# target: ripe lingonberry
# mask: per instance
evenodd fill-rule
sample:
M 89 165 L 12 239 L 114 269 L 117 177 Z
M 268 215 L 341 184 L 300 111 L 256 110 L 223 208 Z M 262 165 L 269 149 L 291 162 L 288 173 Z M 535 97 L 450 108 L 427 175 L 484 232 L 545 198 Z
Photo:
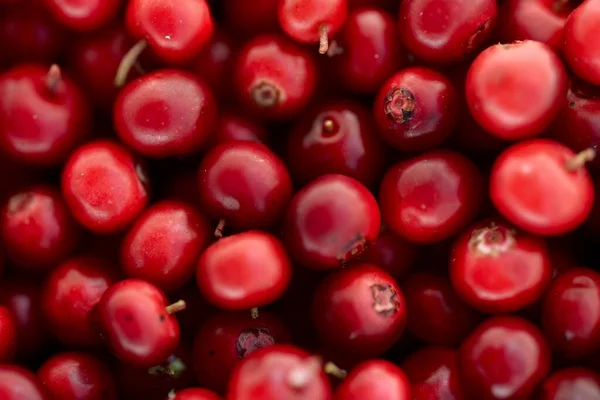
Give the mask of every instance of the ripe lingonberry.
M 230 111 L 220 113 L 216 131 L 211 142 L 212 147 L 226 142 L 238 140 L 266 144 L 269 142 L 269 134 L 263 125 L 251 118 L 239 112 Z
M 7 363 L 12 362 L 17 350 L 17 328 L 15 319 L 8 308 L 4 306 L 0 306 L 0 363 Z
M 221 397 L 215 393 L 206 389 L 200 388 L 189 388 L 175 392 L 170 392 L 167 400 L 221 400 Z
M 96 30 L 111 21 L 120 10 L 123 0 L 97 0 L 75 1 L 53 0 L 42 0 L 43 4 L 50 12 L 56 20 L 69 29 L 75 31 L 83 31 L 87 32 Z
M 36 376 L 31 372 L 23 367 L 5 364 L 0 364 L 0 398 L 12 400 L 20 399 L 35 400 L 48 400 Z
M 581 78 L 595 85 L 600 85 L 600 3 L 596 0 L 586 0 L 570 14 L 565 24 L 564 31 L 564 37 L 563 54 L 567 62 L 573 71 Z
M 360 400 L 370 398 L 375 398 L 383 400 L 407 400 L 411 399 L 411 386 L 404 372 L 394 364 L 388 361 L 375 359 L 364 362 L 353 368 L 349 375 L 345 378 L 335 392 L 335 400 Z
M 600 399 L 600 375 L 591 370 L 578 367 L 572 367 L 556 371 L 544 381 L 540 388 L 539 400 L 546 400 L 579 399 L 585 400 Z
M 419 253 L 419 248 L 411 243 L 401 238 L 385 227 L 380 233 L 375 243 L 364 252 L 360 259 L 365 262 L 379 266 L 397 280 L 403 277 L 410 271 L 414 264 Z

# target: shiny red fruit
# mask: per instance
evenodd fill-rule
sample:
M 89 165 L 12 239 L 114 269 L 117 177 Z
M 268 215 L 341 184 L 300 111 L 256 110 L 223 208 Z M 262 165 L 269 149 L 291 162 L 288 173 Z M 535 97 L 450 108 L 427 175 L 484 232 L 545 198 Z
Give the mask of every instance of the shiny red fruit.
M 353 368 L 349 375 L 345 377 L 337 389 L 334 396 L 335 400 L 361 400 L 369 398 L 381 400 L 409 400 L 414 398 L 411 395 L 411 386 L 404 372 L 394 364 L 388 361 L 375 359 L 364 362 Z
M 42 388 L 36 376 L 31 372 L 23 367 L 5 364 L 0 364 L 0 398 L 8 400 L 48 400 L 48 399 Z
M 45 6 L 59 23 L 71 30 L 81 32 L 87 32 L 96 30 L 111 21 L 120 10 L 123 0 L 88 0 L 84 1 L 74 0 L 42 0 Z
M 559 400 L 576 399 L 587 400 L 600 399 L 600 375 L 591 370 L 578 367 L 572 367 L 556 371 L 544 381 L 540 388 L 539 400 Z
M 595 85 L 600 85 L 600 3 L 596 0 L 586 0 L 569 15 L 564 28 L 564 37 L 563 54 L 570 68 L 581 78 Z

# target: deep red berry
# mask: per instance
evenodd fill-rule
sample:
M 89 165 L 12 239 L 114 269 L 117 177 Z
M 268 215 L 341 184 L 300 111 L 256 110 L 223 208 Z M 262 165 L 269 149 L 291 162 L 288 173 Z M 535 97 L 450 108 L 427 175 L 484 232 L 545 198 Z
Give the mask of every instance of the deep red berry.
M 567 76 L 561 61 L 551 48 L 540 42 L 528 40 L 509 44 L 498 44 L 485 49 L 472 63 L 467 76 L 466 87 L 467 104 L 475 120 L 488 132 L 502 139 L 509 140 L 519 140 L 533 137 L 538 135 L 548 128 L 560 109 L 563 98 L 567 91 Z
M 404 329 L 406 321 L 406 306 L 404 296 L 393 278 L 380 268 L 369 264 L 361 264 L 337 271 L 326 277 L 317 287 L 312 304 L 312 312 L 315 327 L 324 343 L 333 348 L 367 358 L 377 356 L 389 349 L 400 337 Z
M 332 396 L 331 389 L 320 358 L 295 347 L 284 345 L 274 345 L 255 352 L 240 362 L 235 369 L 229 383 L 228 400 L 252 400 L 256 399 L 269 400 L 289 399 L 300 400 L 330 400 Z
M 383 220 L 393 232 L 407 240 L 418 243 L 435 243 L 451 237 L 459 233 L 478 213 L 483 195 L 481 188 L 482 179 L 475 165 L 465 157 L 455 152 L 442 150 L 428 153 L 396 164 L 387 172 L 381 185 L 379 197 Z
M 198 382 L 202 386 L 220 392 L 224 392 L 232 372 L 235 367 L 240 361 L 259 349 L 278 343 L 286 343 L 290 341 L 290 335 L 285 326 L 273 315 L 261 310 L 256 320 L 248 312 L 228 313 L 223 312 L 217 314 L 205 321 L 194 339 L 194 368 Z
M 146 41 L 153 54 L 162 61 L 169 64 L 181 64 L 191 61 L 209 41 L 214 29 L 214 23 L 206 0 L 184 0 L 175 2 L 171 0 L 130 0 L 128 4 L 126 14 L 126 26 L 131 35 L 136 39 Z
M 417 338 L 429 344 L 454 346 L 458 344 L 472 331 L 479 321 L 479 315 L 459 298 L 448 279 L 443 276 L 425 272 L 411 274 L 401 286 L 406 299 L 407 318 L 407 330 Z
M 36 376 L 31 372 L 23 367 L 5 364 L 0 364 L 0 398 L 10 400 L 48 400 Z
M 356 180 L 342 175 L 330 174 L 316 179 L 297 193 L 292 200 L 287 212 L 284 228 L 284 239 L 287 247 L 295 261 L 308 268 L 322 270 L 339 268 L 358 257 L 375 242 L 380 229 L 380 213 L 376 200 L 368 190 Z
M 228 310 L 245 310 L 266 305 L 278 299 L 285 291 L 291 279 L 291 264 L 283 244 L 275 236 L 259 231 L 248 231 L 221 239 L 206 249 L 199 260 L 196 277 L 198 286 L 201 292 L 207 300 L 217 307 Z
M 251 37 L 263 33 L 272 33 L 280 30 L 277 14 L 279 0 L 256 0 L 249 2 L 246 0 L 226 0 L 223 7 L 225 24 L 227 25 L 227 29 L 235 32 L 241 37 Z
M 78 244 L 80 231 L 76 225 L 58 191 L 51 186 L 34 186 L 26 190 L 16 193 L 8 199 L 0 217 L 0 225 L 2 229 L 2 238 L 6 252 L 16 265 L 25 270 L 34 270 L 43 271 L 54 267 L 74 250 Z
M 330 56 L 328 61 L 332 76 L 340 83 L 343 88 L 359 94 L 374 94 L 392 74 L 400 69 L 406 62 L 406 52 L 397 37 L 397 29 L 396 22 L 392 15 L 378 8 L 369 7 L 357 9 L 349 14 L 346 21 L 330 46 L 328 54 Z
M 322 175 L 331 174 L 341 174 L 355 179 L 368 187 L 374 187 L 382 177 L 385 159 L 385 148 L 378 135 L 369 111 L 359 104 L 349 101 L 339 101 L 316 108 L 309 115 L 301 119 L 288 138 L 287 147 L 287 161 L 292 175 L 297 183 L 303 185 Z
M 145 280 L 166 291 L 170 291 L 182 287 L 194 274 L 197 260 L 201 253 L 212 241 L 214 231 L 210 223 L 205 217 L 192 207 L 179 201 L 164 201 L 155 204 L 140 216 L 124 238 L 121 249 L 121 266 L 126 274 L 130 277 Z
M 12 362 L 17 352 L 17 346 L 18 334 L 16 321 L 9 309 L 4 306 L 0 306 L 0 362 L 5 363 Z
M 157 71 L 146 75 L 130 83 L 121 90 L 116 100 L 113 117 L 116 131 L 122 141 L 135 151 L 143 155 L 156 158 L 187 155 L 198 152 L 208 140 L 214 131 L 217 118 L 216 104 L 210 89 L 203 81 L 184 71 L 170 69 Z
M 550 282 L 552 275 L 551 261 L 546 242 L 542 239 L 518 232 L 511 225 L 499 220 L 492 220 L 479 223 L 465 231 L 454 244 L 450 258 L 450 275 L 455 290 L 466 302 L 475 308 L 488 313 L 510 313 L 531 305 L 540 298 Z
M 555 372 L 545 380 L 540 389 L 539 400 L 563 400 L 571 399 L 592 400 L 596 398 L 600 398 L 600 375 L 591 370 L 577 367 L 572 367 Z
M 553 349 L 565 357 L 575 359 L 579 359 L 592 353 L 600 348 L 600 274 L 593 270 L 585 268 L 574 268 L 562 273 L 554 279 L 544 297 L 542 308 L 542 323 L 545 334 Z
M 49 331 L 62 343 L 69 346 L 81 347 L 94 346 L 100 343 L 100 338 L 90 319 L 90 313 L 98 303 L 102 294 L 117 280 L 116 268 L 102 260 L 88 256 L 79 256 L 63 262 L 47 276 L 42 289 L 41 298 L 42 312 Z
M 72 400 L 89 399 L 116 400 L 118 396 L 113 376 L 107 365 L 96 358 L 85 353 L 73 352 L 57 353 L 47 360 L 40 368 L 37 373 L 38 378 L 45 392 L 54 399 Z
M 220 113 L 215 134 L 213 136 L 212 145 L 216 145 L 237 140 L 267 144 L 269 141 L 269 134 L 262 124 L 247 116 L 238 112 L 228 111 Z
M 231 141 L 220 145 L 210 150 L 203 159 L 198 169 L 198 185 L 201 205 L 213 218 L 225 220 L 225 228 L 230 227 L 235 230 L 254 229 L 264 229 L 272 227 L 281 220 L 292 195 L 292 183 L 284 163 L 270 150 L 263 144 L 240 141 Z
M 167 400 L 219 400 L 222 398 L 215 393 L 206 389 L 200 388 L 188 388 L 183 390 L 175 392 L 170 393 Z
M 410 52 L 418 58 L 435 63 L 444 63 L 460 61 L 477 50 L 489 37 L 495 25 L 497 16 L 497 6 L 495 0 L 478 0 L 474 1 L 460 0 L 439 1 L 435 0 L 407 0 L 400 3 L 399 24 L 400 37 Z
M 563 54 L 571 69 L 581 78 L 595 85 L 600 85 L 600 3 L 596 0 L 586 0 L 569 15 L 564 28 L 564 37 Z
M 266 35 L 257 37 L 247 42 L 238 55 L 233 76 L 236 94 L 245 107 L 252 113 L 264 118 L 278 120 L 291 118 L 303 109 L 311 99 L 316 87 L 317 73 L 315 62 L 310 54 L 300 47 L 282 36 L 276 35 Z
M 160 364 L 170 356 L 178 345 L 180 334 L 179 326 L 176 318 L 167 307 L 169 303 L 163 292 L 155 286 L 145 281 L 134 279 L 128 279 L 115 284 L 103 293 L 97 306 L 94 318 L 100 329 L 103 337 L 114 354 L 122 361 L 135 366 L 150 367 Z
M 496 160 L 490 177 L 490 195 L 495 206 L 505 218 L 519 227 L 538 235 L 555 236 L 572 231 L 584 222 L 591 210 L 594 200 L 593 183 L 584 165 L 589 158 L 593 158 L 594 152 L 585 151 L 577 155 L 565 146 L 552 140 L 539 139 L 518 143 L 508 148 Z
M 450 348 L 440 347 L 425 347 L 410 355 L 402 364 L 402 368 L 409 379 L 412 386 L 411 389 L 413 400 L 432 400 L 437 399 L 460 400 L 464 399 L 462 384 L 459 377 L 458 354 L 456 350 Z
M 384 228 L 380 233 L 375 243 L 365 251 L 361 257 L 362 261 L 379 266 L 393 277 L 399 279 L 408 273 L 413 266 L 419 253 L 418 247 L 407 241 L 399 237 L 388 229 Z
M 59 68 L 55 64 L 49 69 L 42 66 L 32 65 L 20 65 L 0 75 L 0 150 L 9 156 L 28 164 L 41 165 L 56 165 L 64 161 L 77 144 L 88 135 L 89 121 L 89 111 L 86 99 L 81 91 L 69 78 L 62 76 Z
M 84 1 L 70 0 L 42 0 L 45 6 L 50 12 L 56 20 L 69 29 L 76 31 L 94 31 L 111 21 L 119 11 L 123 2 L 122 0 L 88 0 Z
M 406 376 L 403 371 L 391 362 L 383 360 L 370 360 L 357 365 L 342 382 L 335 392 L 335 400 L 360 400 L 370 398 L 374 398 L 380 400 L 407 400 L 412 399 L 411 394 L 411 386 Z
M 534 391 L 550 370 L 550 362 L 551 356 L 549 347 L 542 333 L 532 324 L 520 318 L 511 316 L 490 318 L 479 326 L 462 344 L 460 350 L 459 364 L 461 369 L 461 377 L 470 398 L 485 399 L 504 399 L 525 400 L 530 399 Z
M 147 178 L 140 164 L 136 162 L 132 154 L 118 144 L 108 141 L 95 141 L 82 146 L 73 153 L 64 168 L 62 174 L 61 183 L 63 195 L 70 210 L 78 221 L 85 227 L 93 232 L 103 234 L 115 233 L 127 227 L 139 214 L 145 206 L 148 200 L 148 193 L 146 188 Z

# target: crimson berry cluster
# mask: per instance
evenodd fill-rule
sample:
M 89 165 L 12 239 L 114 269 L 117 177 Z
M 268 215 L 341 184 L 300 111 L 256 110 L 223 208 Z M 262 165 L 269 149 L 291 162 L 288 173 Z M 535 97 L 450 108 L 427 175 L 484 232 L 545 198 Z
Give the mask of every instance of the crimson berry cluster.
M 600 400 L 600 203 L 594 199 L 600 185 L 600 0 L 0 0 L 0 399 L 15 400 L 530 400 Z

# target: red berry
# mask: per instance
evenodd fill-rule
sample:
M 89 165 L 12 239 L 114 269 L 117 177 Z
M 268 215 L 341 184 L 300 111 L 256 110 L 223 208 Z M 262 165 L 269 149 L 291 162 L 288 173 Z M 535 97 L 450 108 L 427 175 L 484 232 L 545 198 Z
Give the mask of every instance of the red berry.
M 78 143 L 87 136 L 90 116 L 86 100 L 78 87 L 69 79 L 61 75 L 60 69 L 54 64 L 49 70 L 44 67 L 35 65 L 20 65 L 0 75 L 0 150 L 11 157 L 29 164 L 44 166 L 62 163 Z
M 1 364 L 0 367 L 0 398 L 8 400 L 48 400 L 36 376 L 31 372 L 23 367 L 5 364 Z
M 423 150 L 435 147 L 443 143 L 457 125 L 460 108 L 457 93 L 448 78 L 435 71 L 420 67 L 412 67 L 403 70 L 392 76 L 379 90 L 373 106 L 373 114 L 382 138 L 390 145 L 400 150 L 409 151 Z
M 240 362 L 235 369 L 229 383 L 228 400 L 252 400 L 256 399 L 267 400 L 291 399 L 298 400 L 328 400 L 332 399 L 331 389 L 320 359 L 295 347 L 284 345 L 274 345 L 255 352 Z
M 211 242 L 213 235 L 213 231 L 209 221 L 194 208 L 184 203 L 176 201 L 164 201 L 155 204 L 144 212 L 136 221 L 124 239 L 121 248 L 121 266 L 126 274 L 130 277 L 145 280 L 166 291 L 170 291 L 182 287 L 194 274 L 197 260 L 201 253 Z
M 583 164 L 594 155 L 594 152 L 585 151 L 577 155 L 565 146 L 557 142 L 544 139 L 539 139 L 519 143 L 511 146 L 496 159 L 490 178 L 490 195 L 496 207 L 505 218 L 519 227 L 538 235 L 553 236 L 559 235 L 572 231 L 584 222 L 591 210 L 594 200 L 593 182 Z
M 59 193 L 53 186 L 35 186 L 17 193 L 10 197 L 3 209 L 0 218 L 0 225 L 2 229 L 2 237 L 7 254 L 17 266 L 25 270 L 32 270 L 43 271 L 54 267 L 74 250 L 78 244 L 80 231 L 76 225 Z
M 47 276 L 42 289 L 41 298 L 42 311 L 47 327 L 56 338 L 65 345 L 79 347 L 94 346 L 100 343 L 100 338 L 90 319 L 90 313 L 98 303 L 102 295 L 116 280 L 115 268 L 111 265 L 102 260 L 88 256 L 78 256 L 62 263 Z
M 291 264 L 283 245 L 278 239 L 271 235 L 260 231 L 249 231 L 224 238 L 213 244 L 203 253 L 199 261 L 196 275 L 198 287 L 206 299 L 217 307 L 228 310 L 245 310 L 266 305 L 278 299 L 285 291 L 291 279 Z
M 576 367 L 556 371 L 545 380 L 540 389 L 540 400 L 563 400 L 571 399 L 592 400 L 600 397 L 600 376 L 596 373 L 590 370 Z
M 44 6 L 48 9 L 55 19 L 70 30 L 79 31 L 94 31 L 106 24 L 114 18 L 119 11 L 123 2 L 122 0 L 88 0 L 84 1 L 70 0 L 42 0 Z
M 288 138 L 287 147 L 287 159 L 290 170 L 294 178 L 298 183 L 303 185 L 322 175 L 331 174 L 342 174 L 355 179 L 368 187 L 374 187 L 382 177 L 385 159 L 385 149 L 375 130 L 375 126 L 369 111 L 359 104 L 349 101 L 339 101 L 316 108 L 309 115 L 301 119 Z M 306 160 L 311 160 L 308 166 Z
M 441 2 L 436 0 L 408 0 L 400 2 L 399 21 L 400 37 L 410 52 L 419 58 L 429 62 L 442 63 L 454 62 L 462 60 L 475 51 L 486 41 L 495 25 L 497 16 L 497 6 L 495 0 L 478 0 L 474 1 L 458 0 L 449 0 Z
M 490 318 L 479 326 L 461 345 L 459 362 L 462 380 L 471 398 L 484 399 L 503 399 L 524 400 L 530 399 L 535 389 L 542 381 L 550 370 L 550 350 L 542 333 L 532 324 L 520 318 L 511 316 Z
M 551 261 L 547 246 L 544 240 L 518 232 L 510 225 L 498 220 L 492 220 L 479 223 L 465 231 L 453 246 L 450 262 L 450 276 L 456 292 L 469 304 L 479 310 L 490 313 L 510 313 L 531 305 L 540 298 L 550 282 L 552 275 Z
M 379 266 L 393 277 L 399 279 L 408 273 L 412 268 L 418 256 L 419 250 L 416 246 L 392 233 L 389 229 L 385 228 L 380 233 L 375 243 L 364 252 L 361 258 L 362 261 Z
M 220 392 L 225 391 L 232 372 L 235 367 L 240 361 L 259 349 L 278 343 L 286 343 L 290 341 L 290 335 L 285 326 L 274 316 L 261 310 L 256 320 L 248 312 L 228 313 L 219 313 L 213 316 L 204 323 L 198 332 L 194 340 L 194 368 L 198 382 L 202 386 Z
M 171 392 L 169 395 L 168 400 L 220 400 L 221 398 L 215 393 L 206 389 L 200 388 L 189 388 L 176 392 Z
M 596 0 L 586 0 L 569 15 L 564 28 L 564 37 L 563 54 L 571 69 L 581 78 L 595 85 L 600 85 L 600 3 Z
M 509 140 L 519 140 L 533 137 L 538 135 L 548 128 L 560 109 L 563 97 L 567 91 L 567 76 L 561 61 L 551 48 L 541 42 L 526 41 L 494 45 L 483 51 L 473 62 L 467 75 L 466 88 L 467 103 L 474 118 L 486 131 L 502 139 Z
M 81 399 L 97 399 L 116 400 L 118 396 L 113 376 L 108 367 L 93 356 L 83 353 L 73 352 L 57 353 L 50 358 L 42 365 L 37 374 L 40 381 L 46 393 L 54 399 L 74 400 Z
M 279 35 L 267 35 L 257 37 L 247 42 L 239 52 L 233 75 L 236 94 L 247 109 L 254 114 L 263 118 L 279 120 L 292 118 L 297 114 L 307 105 L 315 91 L 317 78 L 317 71 L 315 63 L 311 55 L 302 48 Z
M 377 356 L 389 349 L 400 337 L 406 324 L 406 306 L 403 294 L 392 277 L 376 266 L 368 264 L 361 264 L 337 271 L 326 277 L 317 287 L 312 304 L 313 321 L 319 335 L 326 345 L 343 352 L 350 352 L 364 358 Z
M 285 165 L 275 154 L 262 144 L 239 141 L 232 141 L 220 145 L 210 150 L 203 159 L 198 170 L 198 185 L 202 206 L 213 218 L 224 220 L 226 226 L 236 230 L 253 229 L 264 229 L 272 227 L 281 220 L 292 195 L 292 184 Z
M 217 115 L 215 100 L 209 88 L 206 84 L 189 73 L 177 70 L 162 70 L 145 75 L 130 83 L 119 92 L 114 108 L 114 120 L 115 128 L 121 140 L 135 151 L 143 155 L 156 158 L 187 155 L 198 152 L 208 140 L 214 131 Z
M 341 175 L 332 174 L 318 178 L 306 186 L 295 195 L 287 211 L 284 228 L 284 240 L 294 260 L 308 268 L 322 270 L 339 268 L 356 258 L 375 242 L 380 229 L 380 213 L 376 200 L 366 188 L 354 179 Z
M 404 239 L 417 243 L 436 243 L 458 234 L 478 213 L 481 203 L 482 195 L 481 191 L 482 179 L 475 165 L 465 157 L 455 152 L 441 150 L 425 154 L 396 164 L 387 172 L 381 185 L 379 198 L 383 219 L 390 229 Z
M 585 268 L 574 268 L 562 273 L 554 279 L 545 295 L 542 306 L 542 326 L 552 348 L 565 357 L 575 359 L 579 359 L 592 353 L 600 348 L 600 274 L 593 270 Z
M 115 233 L 127 227 L 136 218 L 146 205 L 148 198 L 148 193 L 146 187 L 147 179 L 141 166 L 137 163 L 132 154 L 118 144 L 108 141 L 97 141 L 87 143 L 76 150 L 71 156 L 63 170 L 61 180 L 62 192 L 68 206 L 75 217 L 80 223 L 93 232 L 103 234 Z
M 269 134 L 265 128 L 257 121 L 249 117 L 238 112 L 227 111 L 220 114 L 215 134 L 212 143 L 215 146 L 227 142 L 238 140 L 266 144 L 269 142 Z
M 104 338 L 112 351 L 121 361 L 135 366 L 150 367 L 160 364 L 168 358 L 178 345 L 180 334 L 179 326 L 177 320 L 168 307 L 169 303 L 163 292 L 155 286 L 145 281 L 134 279 L 128 279 L 115 284 L 103 293 L 97 306 L 95 318 Z
M 243 0 L 225 0 L 223 9 L 225 22 L 228 30 L 234 31 L 242 37 L 251 37 L 263 33 L 270 33 L 277 32 L 280 30 L 277 14 L 279 0 L 255 0 L 251 1 Z
M 411 386 L 406 376 L 402 370 L 395 365 L 388 361 L 382 360 L 370 360 L 357 365 L 342 382 L 335 392 L 335 400 L 361 400 L 371 398 L 382 400 L 407 400 L 412 399 L 411 394 Z
M 16 322 L 13 316 L 8 308 L 4 306 L 0 306 L 0 362 L 5 363 L 11 362 L 16 354 L 17 350 L 17 346 L 18 334 Z

